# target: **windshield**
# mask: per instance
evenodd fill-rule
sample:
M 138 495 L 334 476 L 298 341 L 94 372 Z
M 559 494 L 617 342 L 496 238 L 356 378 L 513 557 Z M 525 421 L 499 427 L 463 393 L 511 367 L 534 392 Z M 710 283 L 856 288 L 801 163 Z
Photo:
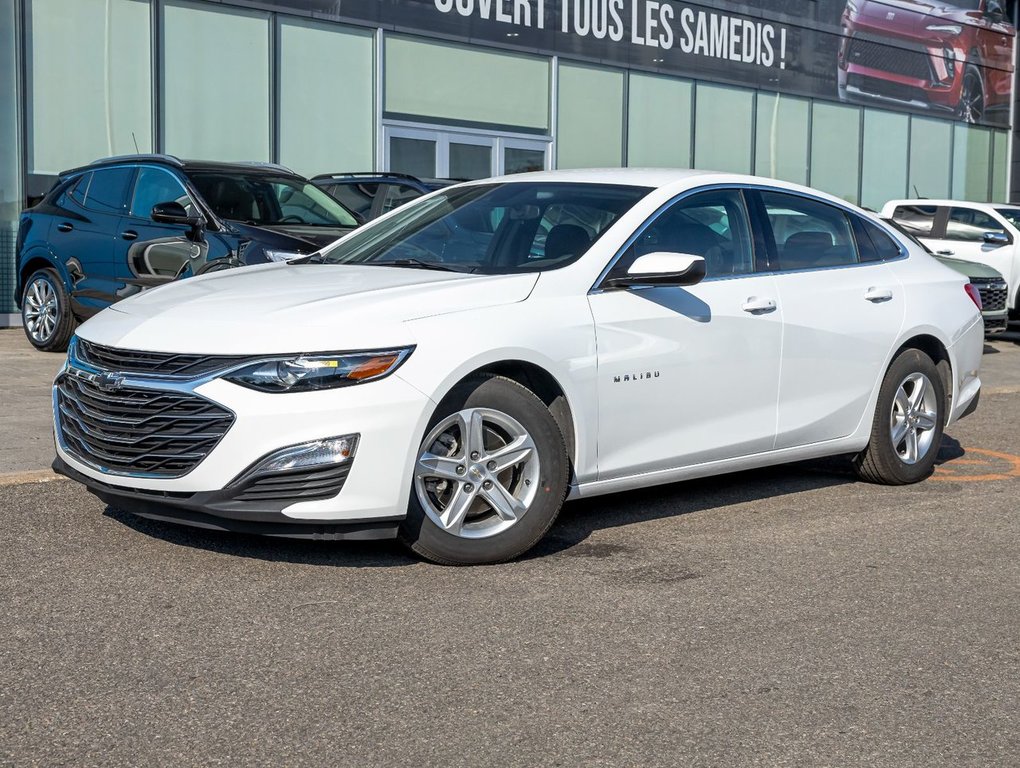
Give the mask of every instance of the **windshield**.
M 641 187 L 582 183 L 512 182 L 497 184 L 482 184 L 443 190 L 433 196 L 409 203 L 387 218 L 343 240 L 316 258 L 327 263 L 381 264 L 496 274 L 541 271 L 558 268 L 577 260 L 624 213 L 651 190 Z
M 357 226 L 357 218 L 340 203 L 312 184 L 299 178 L 258 173 L 195 172 L 188 175 L 192 182 L 216 215 L 224 219 L 260 226 L 273 226 L 302 225 L 319 227 L 350 228 Z
M 1018 229 L 1020 229 L 1020 208 L 1012 208 L 998 207 L 994 209 L 1009 222 L 1013 226 Z

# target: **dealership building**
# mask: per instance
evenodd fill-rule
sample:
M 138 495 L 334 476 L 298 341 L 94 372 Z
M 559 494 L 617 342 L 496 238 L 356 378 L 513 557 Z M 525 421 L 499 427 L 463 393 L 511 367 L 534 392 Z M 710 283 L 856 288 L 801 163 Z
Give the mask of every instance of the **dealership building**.
M 472 178 L 544 168 L 663 166 L 753 173 L 811 185 L 872 209 L 895 197 L 1020 201 L 1020 171 L 1011 173 L 1015 103 L 1015 2 L 963 0 L 936 18 L 928 5 L 876 0 L 706 0 L 700 4 L 662 0 L 0 0 L 0 189 L 0 321 L 18 322 L 13 299 L 18 213 L 48 189 L 60 171 L 109 155 L 158 152 L 189 158 L 278 162 L 308 176 L 330 172 L 385 170 L 424 176 Z

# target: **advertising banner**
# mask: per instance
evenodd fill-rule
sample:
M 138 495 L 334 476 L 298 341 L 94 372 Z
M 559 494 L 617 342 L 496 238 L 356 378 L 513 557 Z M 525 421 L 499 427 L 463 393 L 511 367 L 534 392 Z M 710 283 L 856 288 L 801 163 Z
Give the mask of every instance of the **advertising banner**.
M 459 42 L 501 45 L 548 55 L 561 55 L 605 63 L 775 91 L 902 109 L 979 124 L 1006 126 L 1013 78 L 1015 28 L 1010 21 L 1016 0 L 774 0 L 742 3 L 719 0 L 696 3 L 664 0 L 289 0 L 276 3 L 326 16 L 372 23 L 399 31 L 440 36 Z

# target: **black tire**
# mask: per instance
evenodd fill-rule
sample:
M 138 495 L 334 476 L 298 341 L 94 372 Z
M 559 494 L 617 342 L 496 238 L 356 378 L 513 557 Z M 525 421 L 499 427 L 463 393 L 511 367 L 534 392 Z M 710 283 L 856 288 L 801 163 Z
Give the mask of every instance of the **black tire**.
M 71 311 L 69 296 L 59 275 L 55 270 L 46 268 L 36 271 L 26 281 L 21 300 L 22 326 L 30 343 L 38 350 L 48 352 L 65 352 L 76 327 L 77 322 Z M 56 315 L 54 324 L 49 332 L 45 332 L 37 326 L 37 321 L 32 315 L 34 304 L 32 297 L 34 286 L 46 282 L 56 302 Z
M 868 482 L 890 485 L 901 485 L 919 482 L 929 476 L 934 468 L 942 438 L 946 418 L 947 402 L 943 381 L 935 364 L 925 353 L 915 349 L 907 349 L 900 353 L 890 366 L 883 380 L 878 399 L 869 443 L 863 451 L 854 458 L 854 466 L 860 478 Z M 898 392 L 907 379 L 916 374 L 924 375 L 934 392 L 935 418 L 931 436 L 925 454 L 913 463 L 907 463 L 893 445 L 893 432 L 894 406 Z
M 430 518 L 419 499 L 416 484 L 412 482 L 406 518 L 400 527 L 400 539 L 414 553 L 435 563 L 447 565 L 470 565 L 499 563 L 515 558 L 530 549 L 544 536 L 555 520 L 566 496 L 569 464 L 563 437 L 555 420 L 543 402 L 527 388 L 508 378 L 489 374 L 470 377 L 457 385 L 437 407 L 422 437 L 421 451 L 425 449 L 424 440 L 437 425 L 462 410 L 478 408 L 492 409 L 512 418 L 523 427 L 534 442 L 539 464 L 538 482 L 534 497 L 527 509 L 510 528 L 484 538 L 463 538 L 448 532 Z
M 984 85 L 981 70 L 973 64 L 968 64 L 964 72 L 964 77 L 960 103 L 957 109 L 957 118 L 970 124 L 979 123 L 983 119 L 985 110 L 985 100 Z

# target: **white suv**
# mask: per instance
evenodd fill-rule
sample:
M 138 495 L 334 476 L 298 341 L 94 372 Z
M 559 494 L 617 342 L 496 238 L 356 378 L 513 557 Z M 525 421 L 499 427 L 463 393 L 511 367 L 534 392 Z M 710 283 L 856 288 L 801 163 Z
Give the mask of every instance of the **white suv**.
M 54 388 L 57 468 L 114 506 L 143 515 L 205 527 L 313 538 L 365 538 L 399 535 L 418 554 L 442 563 L 485 563 L 516 557 L 544 536 L 565 500 L 820 456 L 851 454 L 863 479 L 892 484 L 916 482 L 931 474 L 944 428 L 976 406 L 984 333 L 973 286 L 861 209 L 810 189 L 746 176 L 688 171 L 618 170 L 524 174 L 448 187 L 401 207 L 310 257 L 280 264 L 242 268 L 172 283 L 120 302 L 81 325 Z
M 883 207 L 882 215 L 893 219 L 930 248 L 936 255 L 985 264 L 1000 272 L 1008 285 L 1007 306 L 1011 315 L 1015 317 L 1017 312 L 1018 289 L 1020 285 L 1020 205 L 986 203 L 946 200 L 915 199 L 890 201 Z

